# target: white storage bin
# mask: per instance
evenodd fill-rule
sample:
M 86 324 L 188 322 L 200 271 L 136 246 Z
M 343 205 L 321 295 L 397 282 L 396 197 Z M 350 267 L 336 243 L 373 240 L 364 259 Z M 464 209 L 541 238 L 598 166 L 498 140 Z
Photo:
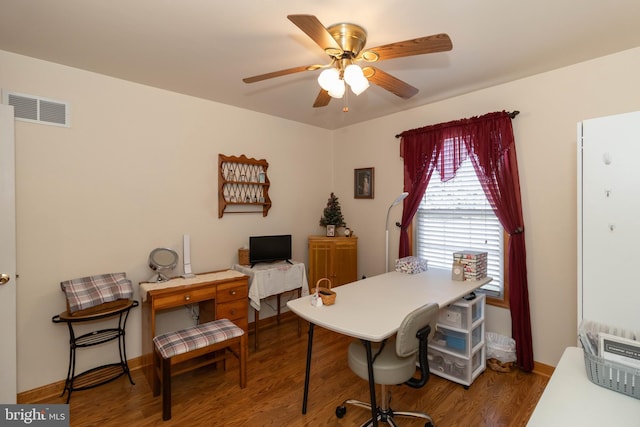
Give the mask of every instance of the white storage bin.
M 459 382 L 468 383 L 469 369 L 468 361 L 462 357 L 458 357 L 430 348 L 428 350 L 429 365 L 431 372 L 444 377 L 449 377 Z
M 476 348 L 479 344 L 483 343 L 484 333 L 484 322 L 480 324 L 479 324 L 472 330 L 471 337 L 471 346 L 472 350 Z
M 444 324 L 458 328 L 466 329 L 467 327 L 466 323 L 465 308 L 454 305 L 451 305 L 440 310 L 438 322 Z
M 483 314 L 484 304 L 473 304 L 471 308 L 471 314 L 472 322 L 475 322 L 474 323 L 479 320 L 484 318 L 484 312 Z
M 474 373 L 478 374 L 483 371 L 485 367 L 484 348 L 474 353 L 474 354 L 472 358 L 472 364 L 471 362 L 472 369 L 472 373 Z M 480 372 L 477 371 L 480 370 Z
M 443 327 L 442 325 L 438 325 L 438 330 L 444 337 L 446 349 L 450 351 L 459 352 L 466 355 L 467 349 L 467 334 L 463 332 L 459 332 L 448 328 Z

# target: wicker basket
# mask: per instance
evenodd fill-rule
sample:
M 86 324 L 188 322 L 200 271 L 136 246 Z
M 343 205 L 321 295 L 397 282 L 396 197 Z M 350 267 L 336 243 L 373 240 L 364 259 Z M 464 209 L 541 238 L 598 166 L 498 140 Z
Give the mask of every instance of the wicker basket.
M 327 278 L 321 278 L 316 282 L 316 287 L 311 290 L 312 295 L 316 293 L 316 289 L 321 298 L 324 305 L 331 305 L 335 303 L 336 297 L 336 293 L 331 290 L 331 281 Z M 321 287 L 320 285 L 323 281 L 327 281 L 328 284 L 327 287 Z
M 490 369 L 491 369 L 498 372 L 512 372 L 514 366 L 514 362 L 502 362 L 499 360 L 495 358 L 489 358 L 486 362 Z
M 591 382 L 601 386 L 638 399 L 640 399 L 640 369 L 635 368 L 598 357 L 584 350 L 584 358 L 587 375 Z
M 242 248 L 238 249 L 238 264 L 243 265 L 250 265 L 249 258 L 249 251 L 250 250 Z

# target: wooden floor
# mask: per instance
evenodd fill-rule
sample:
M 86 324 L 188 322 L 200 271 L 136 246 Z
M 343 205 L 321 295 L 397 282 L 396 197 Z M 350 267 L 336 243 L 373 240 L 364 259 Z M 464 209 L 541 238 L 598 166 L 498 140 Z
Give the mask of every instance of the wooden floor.
M 357 426 L 368 418 L 367 410 L 349 407 L 344 418 L 336 419 L 335 407 L 348 397 L 368 401 L 368 384 L 351 372 L 347 364 L 346 348 L 350 338 L 315 327 L 310 394 L 307 415 L 301 413 L 307 338 L 304 325 L 302 336 L 297 337 L 297 321 L 289 320 L 260 332 L 260 350 L 254 352 L 251 335 L 247 388 L 239 389 L 237 371 L 234 364 L 228 371 L 207 367 L 176 377 L 173 382 L 173 416 L 170 421 L 162 422 L 160 397 L 154 397 L 140 369 L 133 372 L 134 386 L 124 376 L 109 384 L 90 390 L 74 392 L 70 403 L 71 426 L 216 426 Z M 502 373 L 486 370 L 468 389 L 433 375 L 424 388 L 414 389 L 404 386 L 392 386 L 392 408 L 399 410 L 422 410 L 432 416 L 437 427 L 503 426 L 508 427 L 525 426 L 548 380 L 543 376 L 519 372 Z M 399 418 L 400 426 L 424 426 L 423 421 Z M 65 398 L 53 398 L 41 403 L 65 403 Z

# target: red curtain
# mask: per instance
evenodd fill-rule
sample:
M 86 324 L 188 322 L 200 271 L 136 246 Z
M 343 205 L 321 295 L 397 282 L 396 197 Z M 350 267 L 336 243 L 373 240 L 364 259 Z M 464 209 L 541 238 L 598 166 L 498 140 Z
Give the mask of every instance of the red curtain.
M 517 364 L 525 371 L 533 371 L 533 356 L 527 276 L 525 243 L 518 170 L 511 118 L 507 112 L 496 112 L 481 116 L 444 123 L 406 131 L 401 134 L 400 154 L 404 161 L 404 191 L 410 193 L 404 202 L 400 240 L 399 257 L 410 255 L 409 240 L 407 228 L 416 213 L 433 172 L 437 170 L 443 182 L 454 177 L 459 166 L 466 158 L 470 158 L 489 202 L 506 232 L 510 235 L 507 251 L 509 291 L 513 337 L 516 341 Z

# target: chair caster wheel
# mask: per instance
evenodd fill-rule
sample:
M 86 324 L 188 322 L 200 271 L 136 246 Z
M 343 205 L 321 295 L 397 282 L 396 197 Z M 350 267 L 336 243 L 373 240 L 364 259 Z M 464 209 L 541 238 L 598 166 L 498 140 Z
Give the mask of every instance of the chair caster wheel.
M 346 413 L 346 407 L 344 406 L 337 406 L 335 412 L 337 418 L 343 418 Z

